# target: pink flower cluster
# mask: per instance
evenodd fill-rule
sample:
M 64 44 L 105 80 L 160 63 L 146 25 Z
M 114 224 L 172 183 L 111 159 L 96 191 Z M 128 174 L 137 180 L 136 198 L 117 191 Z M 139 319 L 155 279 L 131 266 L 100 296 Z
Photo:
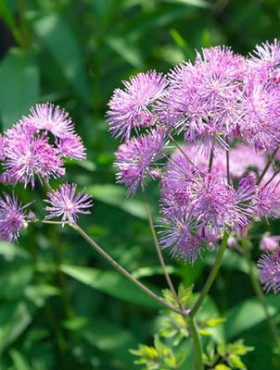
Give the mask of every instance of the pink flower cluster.
M 10 184 L 15 185 L 23 182 L 25 189 L 29 183 L 34 189 L 37 178 L 41 184 L 48 183 L 51 178 L 61 178 L 65 173 L 64 163 L 66 158 L 81 160 L 86 157 L 84 146 L 80 137 L 75 131 L 74 126 L 67 112 L 51 104 L 40 104 L 30 110 L 30 114 L 23 117 L 0 137 L 0 158 L 4 172 L 1 174 L 0 181 L 4 184 Z M 47 219 L 62 215 L 62 221 L 75 222 L 77 213 L 89 213 L 83 209 L 90 207 L 92 204 L 88 195 L 75 195 L 76 185 L 63 184 L 57 191 L 48 192 L 50 206 L 45 209 L 50 212 Z M 16 241 L 20 230 L 25 226 L 28 219 L 24 212 L 24 208 L 15 195 L 11 196 L 4 194 L 4 199 L 0 199 L 0 239 L 12 242 Z
M 123 140 L 116 154 L 117 181 L 126 185 L 129 194 L 134 194 L 139 186 L 144 190 L 148 178 L 161 180 L 161 198 L 160 241 L 163 248 L 171 248 L 172 254 L 189 262 L 194 262 L 204 248 L 212 248 L 222 233 L 232 231 L 243 235 L 254 219 L 280 217 L 280 179 L 277 167 L 279 157 L 280 131 L 280 42 L 275 40 L 259 45 L 246 57 L 236 54 L 228 47 L 214 47 L 197 52 L 194 62 L 184 62 L 174 68 L 166 75 L 152 71 L 139 74 L 124 83 L 123 89 L 116 89 L 109 103 L 109 109 L 107 114 L 109 129 L 113 136 Z M 170 148 L 175 142 L 176 152 L 170 155 Z

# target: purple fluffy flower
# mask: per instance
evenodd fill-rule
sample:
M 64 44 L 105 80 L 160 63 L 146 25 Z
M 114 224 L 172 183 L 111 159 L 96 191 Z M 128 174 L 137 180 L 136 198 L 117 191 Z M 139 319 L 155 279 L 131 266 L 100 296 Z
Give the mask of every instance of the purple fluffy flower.
M 58 151 L 53 146 L 48 143 L 48 138 L 44 135 L 34 137 L 30 131 L 23 129 L 30 126 L 19 124 L 12 129 L 10 129 L 5 140 L 5 145 L 4 149 L 5 161 L 3 164 L 4 169 L 6 170 L 5 177 L 10 183 L 15 184 L 22 181 L 26 187 L 29 182 L 33 188 L 35 185 L 35 176 L 39 177 L 40 181 L 44 178 L 48 180 L 51 177 L 59 177 L 64 175 L 65 171 L 63 167 L 63 162 L 60 157 Z
M 261 239 L 260 242 L 260 246 L 259 246 L 262 251 L 272 252 L 277 250 L 278 249 L 279 249 L 280 236 L 279 235 L 275 236 L 276 235 L 271 235 L 269 234 L 271 233 L 267 232 L 263 234 Z
M 48 193 L 49 199 L 45 200 L 49 205 L 45 209 L 51 213 L 45 218 L 48 220 L 57 217 L 62 217 L 62 223 L 69 221 L 72 223 L 76 223 L 77 218 L 77 214 L 90 214 L 90 211 L 86 210 L 94 205 L 89 194 L 76 193 L 77 184 L 68 185 L 68 183 L 60 185 L 59 189 L 58 189 Z
M 267 185 L 263 184 L 263 181 L 258 188 L 257 216 L 262 217 L 268 218 L 266 217 L 278 218 L 280 215 L 280 189 L 279 184 L 274 181 L 273 181 Z
M 165 97 L 163 102 L 158 104 L 159 115 L 161 122 L 175 128 L 175 133 L 185 132 L 185 141 L 193 141 L 198 138 L 202 139 L 203 145 L 213 149 L 216 142 L 226 147 L 224 137 L 231 134 L 235 126 L 236 114 L 235 114 L 237 102 L 241 93 L 242 81 L 245 69 L 245 63 L 243 58 L 233 53 L 229 48 L 221 47 L 217 47 L 209 49 L 203 49 L 202 55 L 198 54 L 194 66 L 190 62 L 177 66 L 169 76 L 170 83 Z
M 160 232 L 160 244 L 163 249 L 167 248 L 172 247 L 171 252 L 172 256 L 183 259 L 187 263 L 194 263 L 197 257 L 201 255 L 203 240 L 203 238 L 196 233 L 196 223 L 191 213 L 187 214 L 182 213 L 178 208 L 176 212 L 175 210 L 172 214 L 167 214 L 160 220 L 162 229 Z
M 254 75 L 249 80 L 244 89 L 244 93 L 239 102 L 237 112 L 239 118 L 238 121 L 239 130 L 243 138 L 253 143 L 258 151 L 266 149 L 267 150 L 272 150 L 279 145 L 280 137 L 280 89 L 263 83 Z
M 161 183 L 162 196 L 161 199 L 162 211 L 164 214 L 171 213 L 175 210 L 175 213 L 178 208 L 183 209 L 188 209 L 190 203 L 190 199 L 192 194 L 192 187 L 194 182 L 198 180 L 200 172 L 193 166 L 190 163 L 186 157 L 181 154 L 175 155 L 168 161 L 165 174 Z
M 60 138 L 56 141 L 56 145 L 60 153 L 63 157 L 70 158 L 78 160 L 81 160 L 86 158 L 85 148 L 80 137 L 78 135 L 72 134 L 65 137 Z
M 275 39 L 273 43 L 266 42 L 256 46 L 255 50 L 252 53 L 248 61 L 249 66 L 253 69 L 253 73 L 258 75 L 260 79 L 264 82 L 269 82 L 279 84 L 280 80 L 280 73 L 279 69 L 280 61 L 280 45 L 279 41 Z
M 11 196 L 5 193 L 4 194 L 4 199 L 0 198 L 0 239 L 5 241 L 12 242 L 16 242 L 19 235 L 19 231 L 27 225 L 25 220 L 24 209 L 26 206 L 23 207 L 21 203 L 18 202 L 18 198 L 14 194 Z
M 161 150 L 164 144 L 164 132 L 160 129 L 156 130 L 152 130 L 148 135 L 140 135 L 139 137 L 130 139 L 125 143 L 120 146 L 116 154 L 116 160 L 115 165 L 119 171 L 117 174 L 117 181 L 126 185 L 128 189 L 128 194 L 134 194 L 139 184 L 143 187 L 145 186 L 145 180 L 148 175 L 153 179 L 159 177 L 160 173 L 158 169 L 153 167 L 153 165 L 161 156 Z
M 260 278 L 261 282 L 264 286 L 265 291 L 271 291 L 271 289 L 274 293 L 278 293 L 280 290 L 280 251 L 278 250 L 272 254 L 267 253 L 262 256 L 258 262 L 258 265 L 260 273 Z
M 163 95 L 166 84 L 165 78 L 160 74 L 153 71 L 145 73 L 141 73 L 127 81 L 124 82 L 125 89 L 116 89 L 109 103 L 108 120 L 110 132 L 112 133 L 115 138 L 120 137 L 128 140 L 133 129 L 138 132 L 141 127 L 149 127 L 154 124 L 155 120 L 153 109 L 154 102 Z
M 24 118 L 24 122 L 25 121 L 32 124 L 39 130 L 43 130 L 51 132 L 55 137 L 64 137 L 74 132 L 74 127 L 70 117 L 68 113 L 58 107 L 52 104 L 48 103 L 46 104 L 37 104 L 35 108 L 33 106 L 31 109 L 31 114 L 27 117 Z

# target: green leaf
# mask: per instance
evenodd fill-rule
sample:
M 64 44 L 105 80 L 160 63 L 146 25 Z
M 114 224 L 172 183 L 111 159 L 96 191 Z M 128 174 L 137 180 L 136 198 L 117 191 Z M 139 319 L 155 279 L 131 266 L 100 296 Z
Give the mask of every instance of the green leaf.
M 58 288 L 54 286 L 40 283 L 39 285 L 30 285 L 26 287 L 24 292 L 26 297 L 36 306 L 41 307 L 45 304 L 46 299 L 52 296 L 56 296 L 60 294 L 60 292 Z
M 0 241 L 0 256 L 1 256 L 6 259 L 5 260 L 10 262 L 17 258 L 17 257 L 26 260 L 30 260 L 30 255 L 23 249 L 14 244 L 7 243 L 2 241 Z
M 110 295 L 119 299 L 138 304 L 146 306 L 155 307 L 160 307 L 160 304 L 149 297 L 140 290 L 124 277 L 117 272 L 111 271 L 105 271 L 96 269 L 77 266 L 62 265 L 61 269 L 64 273 L 80 282 Z
M 131 41 L 126 38 L 121 37 L 111 36 L 112 37 L 107 37 L 106 40 L 107 44 L 124 59 L 134 67 L 139 68 L 143 68 L 144 64 L 142 57 L 142 55 L 139 49 L 135 43 Z
M 20 297 L 22 296 L 24 289 L 30 282 L 33 276 L 34 271 L 31 265 L 22 265 L 17 268 L 16 272 L 12 269 L 4 274 L 0 275 L 0 284 L 1 288 L 0 293 L 0 298 L 5 298 L 6 299 Z
M 12 11 L 11 7 L 9 7 L 8 2 L 9 1 L 5 0 L 0 2 L 0 18 L 2 18 L 5 22 L 11 31 L 14 37 L 18 44 L 21 44 L 22 40 L 22 36 L 18 27 L 17 28 L 17 23 L 15 19 L 15 12 Z
M 223 364 L 219 364 L 215 366 L 214 370 L 231 370 L 231 368 Z
M 115 324 L 111 323 L 110 322 L 99 317 L 96 317 L 94 322 L 88 322 L 86 326 L 80 329 L 80 335 L 89 343 L 93 346 L 104 352 L 115 356 L 115 361 L 121 365 L 117 368 L 127 368 L 132 369 L 135 367 L 131 365 L 132 361 L 132 356 L 129 354 L 128 349 L 131 346 L 136 346 L 137 342 L 135 338 L 132 333 Z
M 63 17 L 57 14 L 50 14 L 34 22 L 33 24 L 35 32 L 47 47 L 50 53 L 54 58 L 60 68 L 62 73 L 68 82 L 69 81 L 76 90 L 80 96 L 85 102 L 90 103 L 89 89 L 86 80 L 82 57 L 78 42 L 75 35 L 70 28 L 69 25 Z
M 245 364 L 243 363 L 238 355 L 234 354 L 230 354 L 227 359 L 228 363 L 231 367 L 236 368 L 240 370 L 245 370 L 246 368 Z
M 39 74 L 38 69 L 34 55 L 22 51 L 16 48 L 12 48 L 6 55 L 0 67 L 0 113 L 4 131 L 9 128 L 23 115 L 27 114 L 31 106 L 35 104 L 38 100 L 39 92 Z
M 147 219 L 145 208 L 143 202 L 137 201 L 139 200 L 131 199 L 127 198 L 124 187 L 116 185 L 106 184 L 108 185 L 95 185 L 91 187 L 87 188 L 87 193 L 91 194 L 94 198 L 107 204 L 115 206 L 132 215 L 138 217 L 142 219 Z
M 209 8 L 210 6 L 210 5 L 207 1 L 199 0 L 164 0 L 162 1 L 174 3 L 179 3 L 187 5 L 189 5 L 202 8 Z
M 0 353 L 9 345 L 18 338 L 32 321 L 32 316 L 28 309 L 26 304 L 23 302 L 8 302 L 6 303 L 2 303 L 0 307 Z
M 28 363 L 27 359 L 21 353 L 14 349 L 12 349 L 9 353 L 12 359 L 14 367 L 17 370 L 32 370 L 32 369 Z
M 250 299 L 243 302 L 233 308 L 224 314 L 227 319 L 225 323 L 225 333 L 227 340 L 239 335 L 243 332 L 250 329 L 259 324 L 266 319 L 266 315 L 262 306 L 258 300 L 256 298 Z M 278 296 L 271 295 L 265 297 L 268 308 L 269 314 L 274 315 L 280 311 L 280 301 Z

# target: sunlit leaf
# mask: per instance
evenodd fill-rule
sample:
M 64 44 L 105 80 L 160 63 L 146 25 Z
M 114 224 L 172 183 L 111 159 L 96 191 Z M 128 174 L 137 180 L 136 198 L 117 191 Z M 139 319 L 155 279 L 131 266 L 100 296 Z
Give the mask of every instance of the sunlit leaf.
M 80 282 L 117 298 L 123 300 L 137 304 L 154 307 L 158 307 L 161 305 L 145 294 L 138 288 L 117 272 L 111 271 L 104 271 L 96 269 L 77 266 L 62 265 L 61 269 L 64 273 Z
M 104 185 L 95 185 L 87 188 L 87 193 L 91 194 L 94 198 L 107 204 L 115 206 L 132 215 L 143 219 L 147 219 L 145 208 L 143 202 L 133 199 L 127 197 L 124 186 L 106 184 Z
M 227 339 L 237 336 L 241 333 L 254 327 L 262 322 L 267 319 L 266 314 L 263 308 L 258 299 L 254 298 L 255 299 L 249 299 L 244 301 L 233 308 L 226 313 L 225 316 L 227 319 L 225 323 L 225 333 Z M 268 307 L 268 311 L 270 315 L 275 315 L 280 309 L 280 301 L 278 296 L 269 295 L 265 297 Z
M 28 361 L 23 355 L 23 354 L 14 349 L 12 349 L 9 353 L 12 359 L 12 360 L 15 370 L 32 370 L 31 366 L 29 365 Z
M 63 75 L 64 75 L 67 81 L 73 86 L 84 101 L 88 103 L 90 102 L 89 89 L 87 85 L 85 71 L 83 63 L 83 60 L 79 45 L 75 35 L 64 18 L 58 14 L 53 13 L 39 19 L 33 24 L 35 32 L 46 46 L 59 66 Z
M 5 57 L 0 66 L 0 115 L 4 129 L 10 128 L 22 115 L 27 114 L 31 106 L 37 102 L 39 94 L 39 72 L 35 57 L 32 54 L 13 48 L 8 53 Z

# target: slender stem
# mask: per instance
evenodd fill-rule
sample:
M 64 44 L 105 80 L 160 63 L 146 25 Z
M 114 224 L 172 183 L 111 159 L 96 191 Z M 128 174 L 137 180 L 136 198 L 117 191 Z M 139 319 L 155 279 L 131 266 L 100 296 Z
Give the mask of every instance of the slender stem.
M 191 165 L 195 167 L 194 163 L 192 161 L 187 155 L 178 143 L 172 136 L 171 134 L 168 134 L 168 137 L 181 153 L 187 160 Z
M 161 265 L 163 270 L 166 281 L 173 295 L 177 302 L 180 309 L 182 309 L 182 307 L 180 301 L 173 284 L 167 270 L 165 262 L 161 251 L 153 222 L 151 213 L 146 194 L 144 189 L 142 187 L 142 192 L 145 208 L 149 223 L 154 243 L 158 256 Z
M 249 252 L 248 248 L 244 248 L 245 250 L 245 255 L 249 268 L 249 276 L 253 287 L 257 297 L 264 310 L 270 330 L 273 337 L 278 347 L 279 350 L 280 348 L 280 338 L 278 334 L 277 329 L 273 320 L 273 319 L 270 314 L 268 308 L 263 291 L 260 285 L 259 281 L 254 272 L 253 268 L 253 264 L 251 260 L 250 252 Z
M 229 186 L 231 184 L 230 171 L 230 167 L 229 152 L 229 147 L 226 151 L 226 161 L 227 177 L 227 182 Z M 228 138 L 226 138 L 226 142 L 229 146 L 228 139 Z
M 153 292 L 139 281 L 136 279 L 116 261 L 109 255 L 92 239 L 90 237 L 85 231 L 76 224 L 70 224 L 70 226 L 80 234 L 95 251 L 96 251 L 110 264 L 118 271 L 127 278 L 135 285 L 148 295 L 158 302 L 171 310 L 184 316 L 187 316 L 187 312 L 180 309 L 164 301 L 164 299 L 160 297 Z
M 216 277 L 221 264 L 224 253 L 227 245 L 227 241 L 229 236 L 229 233 L 225 233 L 217 256 L 216 259 L 215 263 L 202 290 L 198 299 L 191 310 L 189 316 L 194 317 L 202 304 L 214 281 Z
M 279 174 L 280 170 L 279 168 L 276 172 L 275 170 L 275 172 L 269 180 L 265 183 L 264 188 L 269 185 L 278 174 Z
M 199 334 L 198 331 L 196 323 L 194 318 L 190 316 L 188 319 L 189 327 L 193 342 L 194 352 L 194 369 L 197 370 L 203 370 L 204 368 L 203 360 L 202 355 L 203 355 L 201 339 Z
M 214 155 L 213 149 L 212 148 L 210 154 L 209 159 L 208 172 L 210 173 L 212 169 L 213 165 Z
M 275 157 L 279 149 L 279 147 L 277 147 L 273 152 L 271 156 L 264 169 L 259 177 L 258 182 L 257 180 L 257 185 L 259 185 L 267 172 Z

